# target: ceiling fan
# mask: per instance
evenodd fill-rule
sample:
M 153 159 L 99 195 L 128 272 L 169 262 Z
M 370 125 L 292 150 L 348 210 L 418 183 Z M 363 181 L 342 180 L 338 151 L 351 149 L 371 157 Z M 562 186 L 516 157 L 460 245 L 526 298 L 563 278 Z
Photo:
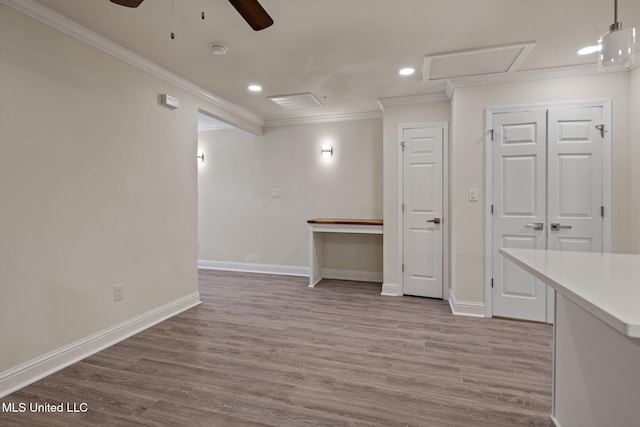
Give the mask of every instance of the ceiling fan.
M 273 20 L 257 0 L 228 0 L 245 20 L 255 31 L 259 31 L 273 25 Z M 113 3 L 124 6 L 135 8 L 139 6 L 144 0 L 111 0 Z

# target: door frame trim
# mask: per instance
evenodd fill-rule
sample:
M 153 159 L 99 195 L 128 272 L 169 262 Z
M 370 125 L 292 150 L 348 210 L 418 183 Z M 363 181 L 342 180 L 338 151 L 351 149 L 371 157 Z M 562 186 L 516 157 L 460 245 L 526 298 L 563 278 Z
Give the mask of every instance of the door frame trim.
M 398 185 L 397 192 L 398 196 L 397 211 L 398 242 L 397 251 L 397 263 L 399 274 L 400 295 L 404 295 L 404 275 L 402 270 L 402 266 L 404 258 L 404 226 L 402 206 L 404 202 L 404 160 L 402 147 L 403 135 L 405 130 L 416 128 L 441 128 L 443 132 L 443 148 L 442 169 L 443 179 L 442 183 L 443 189 L 443 210 L 442 214 L 443 222 L 442 233 L 443 231 L 442 242 L 442 272 L 443 300 L 448 300 L 450 295 L 449 282 L 449 264 L 450 256 L 449 252 L 450 248 L 449 241 L 451 222 L 449 215 L 449 122 L 445 121 L 438 122 L 429 122 L 407 123 L 398 125 L 397 149 L 398 165 Z
M 603 168 L 602 189 L 603 187 L 602 202 L 606 212 L 603 222 L 603 252 L 612 252 L 612 246 L 612 165 L 612 100 L 601 100 L 566 102 L 526 105 L 520 105 L 501 107 L 486 107 L 485 112 L 485 246 L 485 314 L 487 318 L 493 317 L 493 294 L 491 286 L 493 263 L 492 247 L 493 225 L 491 210 L 491 206 L 493 202 L 493 184 L 492 180 L 493 164 L 493 147 L 489 132 L 493 127 L 493 115 L 497 113 L 505 113 L 535 110 L 547 110 L 555 108 L 577 108 L 602 107 L 603 123 L 606 129 L 602 144 L 603 150 L 602 156 Z

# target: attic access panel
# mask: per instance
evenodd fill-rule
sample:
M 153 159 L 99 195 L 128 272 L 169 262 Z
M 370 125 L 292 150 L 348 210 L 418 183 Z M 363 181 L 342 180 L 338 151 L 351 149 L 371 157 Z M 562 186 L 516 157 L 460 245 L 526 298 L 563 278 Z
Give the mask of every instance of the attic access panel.
M 535 46 L 535 42 L 525 42 L 521 43 L 487 47 L 474 49 L 439 53 L 425 56 L 423 70 L 423 82 L 461 77 L 495 74 L 502 74 L 516 71 L 525 59 L 528 54 Z

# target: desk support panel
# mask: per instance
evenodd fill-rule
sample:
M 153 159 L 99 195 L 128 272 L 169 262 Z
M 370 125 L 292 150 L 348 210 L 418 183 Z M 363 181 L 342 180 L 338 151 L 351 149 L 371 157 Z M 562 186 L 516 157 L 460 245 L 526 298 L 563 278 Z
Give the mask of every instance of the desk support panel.
M 383 234 L 383 227 L 382 220 L 335 219 L 325 219 L 308 220 L 311 229 L 310 242 L 310 266 L 309 287 L 315 287 L 317 283 L 322 280 L 322 273 L 324 252 L 323 249 L 324 242 L 323 233 L 341 233 L 364 234 Z

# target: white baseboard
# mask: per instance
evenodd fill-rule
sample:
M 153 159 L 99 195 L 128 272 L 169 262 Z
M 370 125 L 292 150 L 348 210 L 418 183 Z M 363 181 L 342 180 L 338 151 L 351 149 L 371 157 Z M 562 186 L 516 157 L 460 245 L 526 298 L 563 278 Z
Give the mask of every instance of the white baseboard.
M 195 306 L 200 304 L 200 296 L 197 291 L 182 298 L 164 305 L 90 336 L 77 341 L 11 369 L 0 373 L 0 397 L 3 397 L 32 383 L 85 358 L 142 331 L 158 323 Z
M 403 295 L 400 288 L 400 285 L 395 283 L 390 283 L 386 282 L 388 283 L 384 283 L 383 282 L 381 295 L 386 296 L 401 296 Z
M 348 270 L 330 269 L 322 269 L 322 274 L 323 278 L 331 279 L 348 280 L 358 281 L 375 282 L 383 282 L 383 272 L 359 271 Z
M 454 315 L 466 316 L 475 317 L 486 317 L 485 312 L 485 304 L 481 303 L 464 301 L 460 301 L 456 299 L 453 290 L 450 290 L 449 299 L 449 303 L 451 311 Z
M 552 421 L 555 426 L 556 427 L 561 427 L 561 425 L 559 421 L 552 415 L 550 415 L 550 417 Z
M 263 264 L 234 262 L 203 260 L 198 260 L 198 268 L 205 269 L 233 271 L 296 276 L 310 277 L 310 268 L 306 267 L 276 265 L 270 264 Z M 360 271 L 335 269 L 322 269 L 321 274 L 323 278 L 332 279 L 361 281 L 378 282 L 382 282 L 383 274 L 380 272 Z
M 287 266 L 266 264 L 245 263 L 237 262 L 213 261 L 209 260 L 198 260 L 198 268 L 203 269 L 220 270 L 246 272 L 299 276 L 309 276 L 310 269 L 307 267 Z

